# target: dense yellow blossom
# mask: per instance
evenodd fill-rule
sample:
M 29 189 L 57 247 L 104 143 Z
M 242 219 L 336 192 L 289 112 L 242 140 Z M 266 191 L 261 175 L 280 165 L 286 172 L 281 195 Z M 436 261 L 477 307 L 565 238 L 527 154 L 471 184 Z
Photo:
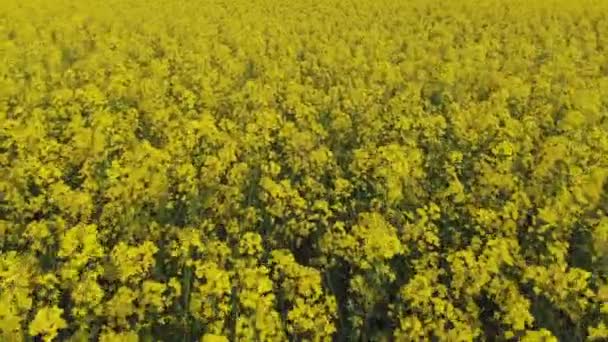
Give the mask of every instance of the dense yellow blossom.
M 33 336 L 42 335 L 45 341 L 50 341 L 54 340 L 58 333 L 58 331 L 67 327 L 67 323 L 62 317 L 63 310 L 56 307 L 44 307 L 39 310 L 29 326 L 29 334 Z
M 608 4 L 606 0 L 288 0 L 181 1 L 0 0 L 0 341 L 395 341 L 608 341 Z

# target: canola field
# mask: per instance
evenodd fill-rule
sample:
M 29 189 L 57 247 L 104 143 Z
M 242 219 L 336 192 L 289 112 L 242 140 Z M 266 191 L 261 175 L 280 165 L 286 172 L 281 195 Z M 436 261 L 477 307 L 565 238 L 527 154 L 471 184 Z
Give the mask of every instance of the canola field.
M 608 0 L 233 0 L 105 0 L 0 0 L 0 341 L 464 341 L 608 341 Z

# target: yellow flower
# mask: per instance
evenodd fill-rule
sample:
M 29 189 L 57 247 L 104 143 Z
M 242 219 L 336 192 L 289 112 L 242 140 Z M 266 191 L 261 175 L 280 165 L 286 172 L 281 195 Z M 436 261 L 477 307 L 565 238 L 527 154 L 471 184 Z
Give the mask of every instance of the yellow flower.
M 67 327 L 66 321 L 61 317 L 63 313 L 63 309 L 61 309 L 56 306 L 44 307 L 38 310 L 33 320 L 29 326 L 29 334 L 32 336 L 36 336 L 41 335 L 45 341 L 52 341 L 57 337 L 58 331 Z
M 227 342 L 230 340 L 226 337 L 221 335 L 210 334 L 206 334 L 201 338 L 201 342 Z

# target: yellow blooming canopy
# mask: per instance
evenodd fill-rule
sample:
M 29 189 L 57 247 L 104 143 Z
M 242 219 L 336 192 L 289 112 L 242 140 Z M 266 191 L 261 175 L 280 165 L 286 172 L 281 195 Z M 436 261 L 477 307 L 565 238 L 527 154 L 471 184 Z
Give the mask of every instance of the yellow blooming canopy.
M 240 0 L 228 1 L 128 0 L 1 0 L 0 5 L 0 341 L 42 340 L 51 341 L 558 341 L 608 340 L 608 0 Z

